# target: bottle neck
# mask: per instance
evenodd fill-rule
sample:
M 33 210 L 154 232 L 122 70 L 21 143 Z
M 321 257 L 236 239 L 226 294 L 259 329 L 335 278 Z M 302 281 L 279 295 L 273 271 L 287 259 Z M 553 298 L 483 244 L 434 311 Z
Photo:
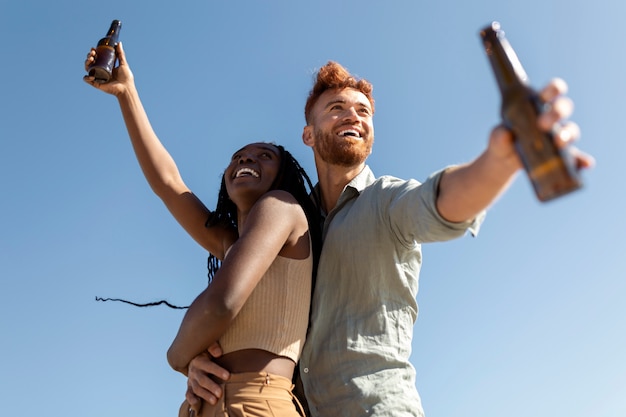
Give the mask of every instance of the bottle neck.
M 506 38 L 503 31 L 493 26 L 484 29 L 481 33 L 486 52 L 493 69 L 500 91 L 505 92 L 514 89 L 527 88 L 529 81 L 526 73 L 521 64 L 515 52 Z
M 99 45 L 106 45 L 114 47 L 118 43 L 119 39 L 119 34 L 121 27 L 121 22 L 117 20 L 114 20 L 111 25 L 105 37 L 100 40 Z

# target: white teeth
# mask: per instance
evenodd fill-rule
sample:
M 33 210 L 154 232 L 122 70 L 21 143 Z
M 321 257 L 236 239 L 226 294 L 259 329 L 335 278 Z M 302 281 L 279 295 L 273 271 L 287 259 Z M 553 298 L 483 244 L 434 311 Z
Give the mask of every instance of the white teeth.
M 338 131 L 338 135 L 343 137 L 348 136 L 361 137 L 360 133 L 356 130 L 352 129 L 347 129 L 339 132 Z
M 252 176 L 256 178 L 259 178 L 259 173 L 247 167 L 245 167 L 236 171 L 235 175 L 235 179 L 243 176 Z

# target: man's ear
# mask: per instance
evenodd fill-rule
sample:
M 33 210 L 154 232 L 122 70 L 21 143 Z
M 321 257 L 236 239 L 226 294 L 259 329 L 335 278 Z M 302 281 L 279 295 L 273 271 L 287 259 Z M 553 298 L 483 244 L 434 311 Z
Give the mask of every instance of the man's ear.
M 315 143 L 313 133 L 313 126 L 309 125 L 308 125 L 303 128 L 302 139 L 304 144 L 310 147 L 313 147 Z

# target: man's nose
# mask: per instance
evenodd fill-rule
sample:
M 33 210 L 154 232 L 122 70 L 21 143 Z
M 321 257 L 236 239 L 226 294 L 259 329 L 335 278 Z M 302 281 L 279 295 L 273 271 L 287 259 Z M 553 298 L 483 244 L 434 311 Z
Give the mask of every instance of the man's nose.
M 349 107 L 345 109 L 343 117 L 344 120 L 357 120 L 358 118 L 358 114 L 355 108 L 353 107 Z

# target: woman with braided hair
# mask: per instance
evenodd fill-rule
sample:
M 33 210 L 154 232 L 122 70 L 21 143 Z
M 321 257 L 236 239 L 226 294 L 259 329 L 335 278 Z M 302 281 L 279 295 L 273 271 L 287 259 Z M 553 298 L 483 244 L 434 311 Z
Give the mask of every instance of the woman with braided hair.
M 311 183 L 299 164 L 283 147 L 269 143 L 251 143 L 235 152 L 224 172 L 216 209 L 212 212 L 186 187 L 174 161 L 154 132 L 140 99 L 120 42 L 117 47 L 119 65 L 114 69 L 112 79 L 106 83 L 97 83 L 90 75 L 83 78 L 88 84 L 117 98 L 136 156 L 148 183 L 180 224 L 194 240 L 209 252 L 209 285 L 192 303 L 167 354 L 168 361 L 175 370 L 185 374 L 192 359 L 219 343 L 223 354 L 215 362 L 231 372 L 227 380 L 218 381 L 224 394 L 216 404 L 202 403 L 201 407 L 192 407 L 185 401 L 180 409 L 180 415 L 214 416 L 218 415 L 241 416 L 261 416 L 271 415 L 298 416 L 297 401 L 292 393 L 292 377 L 301 353 L 307 329 L 313 276 L 321 243 L 318 213 L 309 195 Z M 85 62 L 85 69 L 94 62 L 96 52 L 92 48 Z

